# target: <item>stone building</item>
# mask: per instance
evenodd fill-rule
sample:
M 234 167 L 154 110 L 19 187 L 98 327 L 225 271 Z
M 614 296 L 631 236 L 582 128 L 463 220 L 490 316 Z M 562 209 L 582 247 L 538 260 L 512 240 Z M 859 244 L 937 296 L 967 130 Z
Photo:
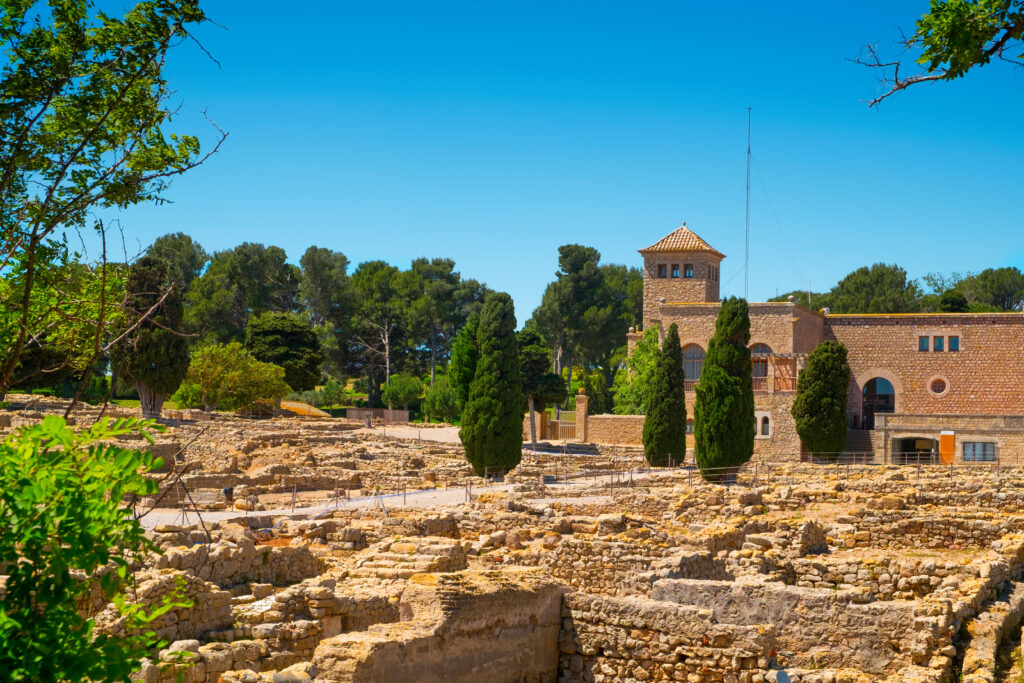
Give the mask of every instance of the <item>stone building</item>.
M 801 458 L 804 454 L 790 411 L 795 396 L 797 380 L 809 353 L 825 339 L 846 344 L 851 374 L 848 399 L 849 428 L 846 451 L 881 462 L 1023 461 L 1024 451 L 1024 313 L 831 314 L 828 310 L 810 311 L 792 302 L 750 303 L 752 357 L 756 424 L 755 457 L 772 460 Z M 677 324 L 684 357 L 688 417 L 693 415 L 694 392 L 719 308 L 720 263 L 725 257 L 684 225 L 640 252 L 644 262 L 643 328 L 656 326 L 662 336 L 672 323 Z M 643 418 L 609 415 L 588 417 L 576 436 L 597 443 L 638 443 Z M 638 329 L 628 335 L 631 349 L 642 333 Z

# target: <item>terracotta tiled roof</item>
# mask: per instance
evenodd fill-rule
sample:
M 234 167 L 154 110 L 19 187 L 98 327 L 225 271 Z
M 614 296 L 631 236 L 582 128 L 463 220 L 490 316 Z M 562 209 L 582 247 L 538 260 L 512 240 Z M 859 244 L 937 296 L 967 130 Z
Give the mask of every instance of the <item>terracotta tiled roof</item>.
M 709 252 L 723 258 L 726 256 L 715 249 L 688 228 L 684 224 L 654 244 L 638 252 L 642 254 L 652 252 Z

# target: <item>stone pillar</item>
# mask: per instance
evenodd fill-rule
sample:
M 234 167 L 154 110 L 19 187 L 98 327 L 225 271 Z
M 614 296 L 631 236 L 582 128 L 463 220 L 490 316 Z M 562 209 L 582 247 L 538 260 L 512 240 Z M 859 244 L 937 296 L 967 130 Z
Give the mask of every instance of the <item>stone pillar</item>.
M 580 442 L 587 442 L 587 424 L 588 398 L 585 394 L 585 390 L 581 387 L 578 391 L 576 398 L 575 408 L 576 424 L 576 440 Z

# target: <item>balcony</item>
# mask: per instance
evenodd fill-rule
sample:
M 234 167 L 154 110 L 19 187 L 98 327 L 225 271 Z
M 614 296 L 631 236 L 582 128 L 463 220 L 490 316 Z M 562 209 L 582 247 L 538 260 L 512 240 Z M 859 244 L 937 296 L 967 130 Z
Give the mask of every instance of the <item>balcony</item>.
M 797 382 L 796 377 L 782 376 L 775 376 L 775 391 L 780 392 L 795 392 Z
M 684 380 L 684 392 L 690 392 L 694 391 L 697 384 L 699 380 Z
M 753 382 L 753 391 L 758 392 L 763 392 L 768 390 L 768 378 L 763 376 L 755 376 L 752 378 Z

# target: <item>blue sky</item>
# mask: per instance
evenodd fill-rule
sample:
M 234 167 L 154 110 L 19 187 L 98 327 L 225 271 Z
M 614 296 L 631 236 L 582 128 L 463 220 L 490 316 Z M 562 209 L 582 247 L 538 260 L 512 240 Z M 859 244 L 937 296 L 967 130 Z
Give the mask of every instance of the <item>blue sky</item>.
M 1024 263 L 1021 211 L 1024 71 L 997 63 L 954 83 L 917 86 L 870 111 L 864 102 L 879 91 L 875 73 L 847 61 L 868 41 L 895 52 L 899 25 L 909 30 L 928 2 L 794 3 L 424 2 L 310 2 L 290 4 L 209 0 L 203 6 L 214 21 L 197 33 L 220 67 L 189 43 L 175 51 L 167 72 L 182 110 L 175 127 L 213 140 L 202 109 L 231 136 L 208 164 L 175 181 L 165 205 L 135 207 L 119 215 L 131 252 L 169 231 L 187 231 L 212 252 L 249 240 L 282 246 L 295 263 L 310 244 L 343 251 L 353 264 L 380 257 L 404 268 L 415 257 L 453 257 L 460 272 L 513 295 L 520 324 L 529 316 L 557 267 L 557 245 L 573 242 L 598 247 L 603 261 L 640 265 L 639 250 L 684 222 L 727 256 L 722 267 L 723 294 L 742 294 L 746 107 L 753 107 L 750 299 L 758 301 L 795 288 L 827 289 L 849 271 L 877 261 L 899 263 L 913 276 Z

